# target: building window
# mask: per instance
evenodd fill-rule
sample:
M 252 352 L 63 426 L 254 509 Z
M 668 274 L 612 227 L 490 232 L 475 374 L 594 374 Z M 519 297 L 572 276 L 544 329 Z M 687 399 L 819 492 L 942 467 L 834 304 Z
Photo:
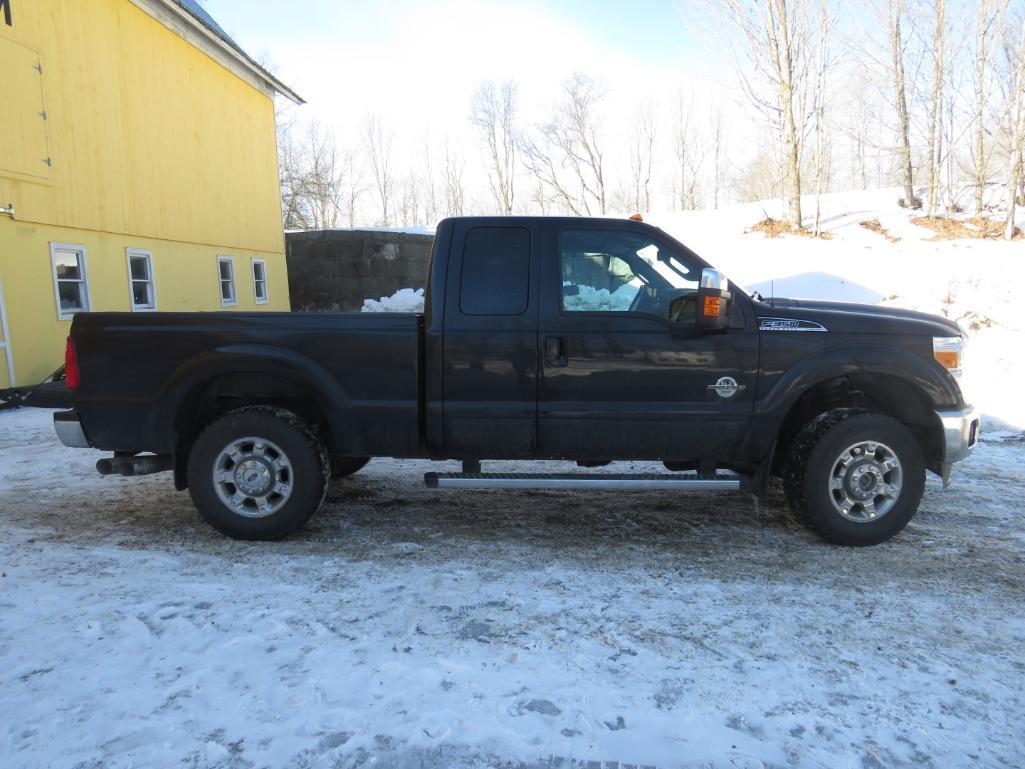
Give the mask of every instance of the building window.
M 219 281 L 221 302 L 221 306 L 235 306 L 237 303 L 232 257 L 219 256 L 218 259 Z
M 256 304 L 263 304 L 268 302 L 268 295 L 266 271 L 266 264 L 264 259 L 253 259 L 252 263 L 254 294 Z
M 89 311 L 89 294 L 88 289 L 85 247 L 80 245 L 57 243 L 50 244 L 58 320 L 70 320 L 76 312 Z
M 151 311 L 156 310 L 156 297 L 151 252 L 145 250 L 126 248 L 128 264 L 130 296 L 132 311 Z

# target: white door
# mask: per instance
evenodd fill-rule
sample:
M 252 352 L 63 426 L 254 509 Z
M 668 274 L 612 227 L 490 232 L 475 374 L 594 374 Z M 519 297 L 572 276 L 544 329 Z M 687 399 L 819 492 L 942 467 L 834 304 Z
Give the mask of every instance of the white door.
M 15 387 L 15 374 L 13 358 L 4 296 L 2 275 L 0 275 L 0 389 Z

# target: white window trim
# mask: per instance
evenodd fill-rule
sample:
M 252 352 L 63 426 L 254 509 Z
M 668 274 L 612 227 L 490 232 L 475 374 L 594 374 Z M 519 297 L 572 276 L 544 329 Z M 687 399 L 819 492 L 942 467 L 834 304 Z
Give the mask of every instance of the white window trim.
M 253 281 L 253 290 L 254 300 L 256 304 L 267 304 L 269 301 L 269 285 L 267 268 L 265 259 L 259 258 L 253 258 L 251 261 L 251 269 Z M 261 264 L 263 271 L 263 275 L 264 297 L 260 298 L 257 291 L 256 264 Z
M 126 263 L 128 271 L 128 280 L 129 296 L 132 312 L 153 312 L 157 311 L 157 293 L 152 252 L 146 249 L 132 248 L 126 248 Z M 144 257 L 147 259 L 149 279 L 153 301 L 152 306 L 139 306 L 135 304 L 134 295 L 134 283 L 131 266 L 131 261 L 133 257 Z
M 230 256 L 219 255 L 217 258 L 217 290 L 221 303 L 221 307 L 230 307 L 237 306 L 238 302 L 237 287 L 234 271 L 234 259 Z M 224 299 L 221 284 L 222 280 L 220 267 L 221 263 L 227 263 L 229 266 L 231 291 L 232 295 L 231 299 Z
M 71 320 L 77 312 L 88 312 L 91 307 L 91 301 L 89 289 L 86 249 L 84 245 L 55 242 L 50 242 L 51 264 L 51 271 L 55 296 L 55 303 L 58 320 Z M 78 252 L 81 266 L 84 307 L 78 310 L 66 311 L 62 310 L 59 289 L 59 282 L 56 270 L 56 258 L 58 250 Z

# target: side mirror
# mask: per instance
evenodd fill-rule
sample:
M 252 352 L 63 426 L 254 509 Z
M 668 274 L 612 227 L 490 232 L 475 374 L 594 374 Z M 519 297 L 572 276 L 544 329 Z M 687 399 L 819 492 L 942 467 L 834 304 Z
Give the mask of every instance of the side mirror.
M 695 324 L 698 329 L 713 331 L 718 330 L 725 330 L 729 324 L 732 295 L 728 288 L 728 280 L 721 271 L 711 268 L 705 268 L 702 272 L 699 287 L 697 293 L 697 303 Z

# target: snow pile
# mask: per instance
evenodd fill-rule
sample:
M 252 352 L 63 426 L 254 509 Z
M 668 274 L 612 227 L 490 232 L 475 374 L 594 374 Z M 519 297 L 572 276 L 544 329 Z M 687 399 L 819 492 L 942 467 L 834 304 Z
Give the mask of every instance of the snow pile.
M 564 309 L 574 311 L 628 311 L 640 287 L 630 284 L 624 284 L 611 292 L 606 289 L 597 289 L 591 286 L 571 283 L 567 280 L 564 284 Z M 571 293 L 566 291 L 565 287 L 574 287 L 577 292 Z
M 365 299 L 361 312 L 387 312 L 420 313 L 424 312 L 424 289 L 402 288 L 389 297 L 382 297 L 378 300 L 370 299 Z
M 749 292 L 757 292 L 766 300 L 776 297 L 784 297 L 793 299 L 810 298 L 822 300 L 867 304 L 877 304 L 883 299 L 881 295 L 870 289 L 840 277 L 821 272 L 809 272 L 752 284 L 746 287 Z

